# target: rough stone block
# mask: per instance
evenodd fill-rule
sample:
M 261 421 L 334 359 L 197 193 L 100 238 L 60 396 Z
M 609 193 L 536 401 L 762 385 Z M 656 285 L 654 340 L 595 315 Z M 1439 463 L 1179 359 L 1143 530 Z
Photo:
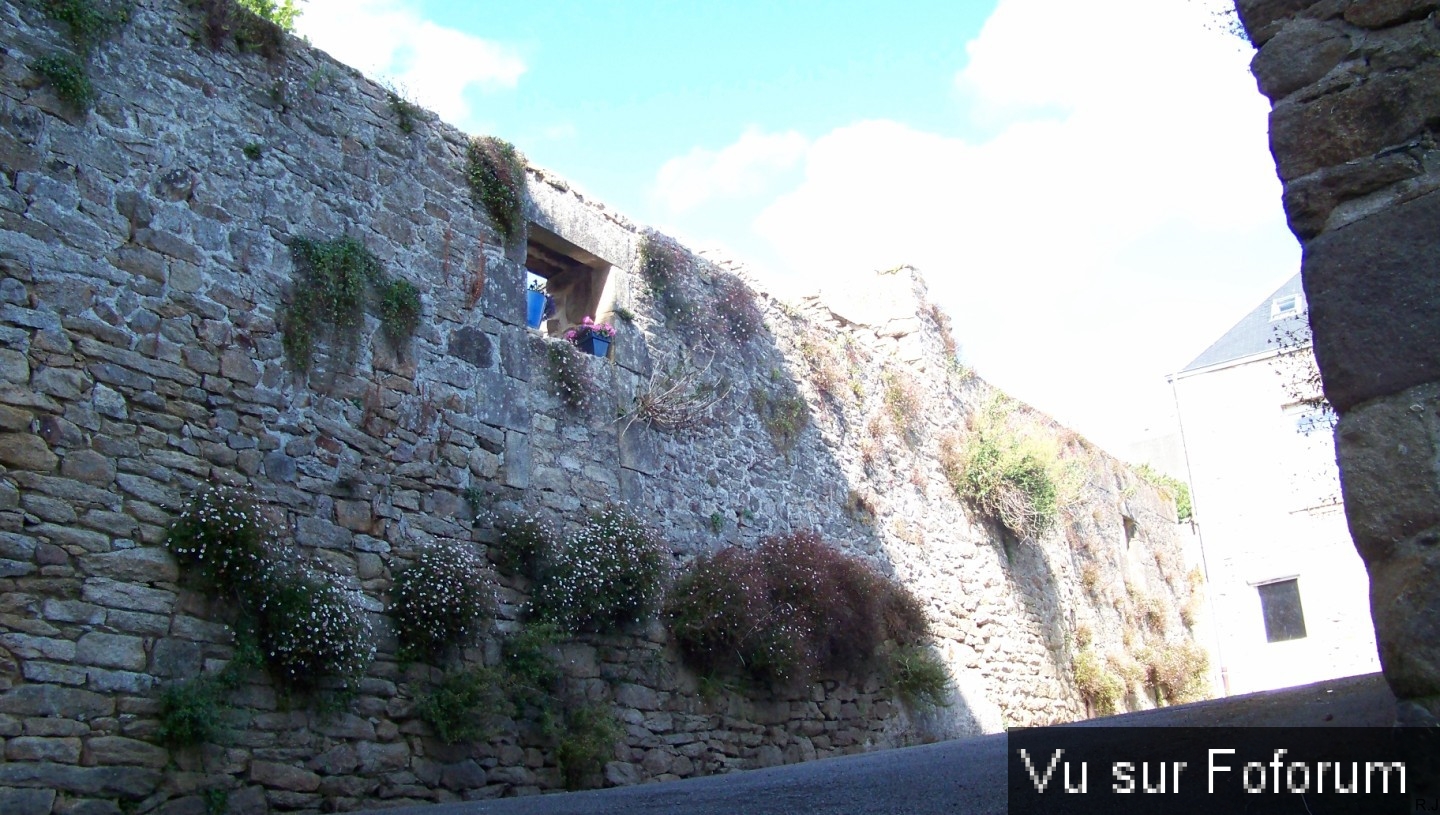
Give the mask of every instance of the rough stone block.
M 143 670 L 147 660 L 143 639 L 139 637 L 111 634 L 99 632 L 89 632 L 81 637 L 76 646 L 76 661 L 80 664 L 136 671 Z
M 66 477 L 101 486 L 109 485 L 116 477 L 116 468 L 114 462 L 102 454 L 89 450 L 74 450 L 64 455 L 61 465 L 61 474 Z
M 4 754 L 7 761 L 27 761 L 54 762 L 68 764 L 79 764 L 81 752 L 81 740 L 76 738 L 18 737 L 9 740 L 5 745 Z
M 1407 21 L 1423 18 L 1440 7 L 1440 3 L 1435 0 L 1353 0 L 1347 5 L 1343 16 L 1346 21 L 1359 27 L 1375 29 L 1390 26 Z
M 1278 100 L 1318 80 L 1336 66 L 1350 53 L 1352 46 L 1349 36 L 1340 27 L 1311 20 L 1299 20 L 1286 26 L 1260 49 L 1252 61 L 1251 69 L 1259 83 L 1261 92 L 1273 100 Z
M 320 778 L 317 774 L 291 765 L 267 761 L 251 761 L 249 777 L 251 781 L 269 788 L 297 792 L 312 792 L 320 786 Z
M 49 448 L 45 441 L 39 436 L 27 433 L 2 433 L 0 437 L 0 463 L 10 467 L 39 472 L 52 472 L 58 462 L 58 458 Z
M 0 789 L 0 811 L 9 815 L 50 815 L 57 794 L 54 789 Z
M 1384 149 L 1406 144 L 1418 139 L 1427 131 L 1428 123 L 1440 115 L 1440 64 L 1429 64 L 1413 71 L 1389 73 L 1371 77 L 1368 81 L 1308 102 L 1281 102 L 1272 110 L 1270 132 L 1271 147 L 1281 179 L 1289 181 L 1323 168 L 1374 155 Z
M 7 713 L 19 716 L 32 717 L 62 716 L 81 719 L 87 719 L 114 714 L 114 699 L 104 695 L 74 688 L 67 688 L 50 685 L 21 685 L 0 694 L 0 713 Z
M 1440 229 L 1440 190 L 1314 238 L 1305 248 L 1303 266 L 1305 289 L 1314 328 L 1315 353 L 1324 376 L 1326 396 L 1342 415 L 1361 402 L 1440 379 L 1440 322 L 1435 319 L 1436 304 L 1440 302 Z M 1440 77 L 1435 92 L 1440 100 Z
M 83 556 L 80 560 L 81 568 L 92 576 L 133 583 L 152 583 L 159 582 L 174 583 L 178 578 L 178 566 L 173 556 L 163 549 L 156 547 L 145 547 Z
M 164 748 L 144 741 L 116 736 L 104 736 L 87 739 L 85 743 L 85 752 L 90 761 L 99 766 L 118 765 L 130 765 L 157 768 L 164 768 L 169 762 L 169 751 Z

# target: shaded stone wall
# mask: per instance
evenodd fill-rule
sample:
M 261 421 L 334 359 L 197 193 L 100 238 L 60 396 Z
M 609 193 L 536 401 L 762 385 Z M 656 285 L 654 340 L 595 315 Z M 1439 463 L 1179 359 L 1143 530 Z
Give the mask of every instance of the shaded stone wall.
M 199 14 L 178 0 L 149 0 L 92 60 L 99 100 L 88 115 L 68 109 L 27 67 L 63 42 L 63 32 L 28 4 L 0 9 L 0 558 L 0 811 L 22 815 L 201 811 L 222 792 L 230 812 L 315 811 L 536 792 L 561 785 L 550 744 L 520 721 L 483 744 L 441 745 L 412 709 L 439 672 L 399 663 L 385 613 L 393 571 L 434 540 L 484 548 L 495 532 L 472 518 L 467 493 L 497 508 L 540 512 L 571 528 L 608 501 L 629 501 L 668 542 L 677 565 L 702 552 L 808 528 L 906 582 L 924 597 L 957 689 L 951 708 L 910 712 L 878 681 L 835 676 L 772 696 L 702 695 L 658 623 L 624 636 L 579 638 L 556 649 L 570 691 L 611 706 L 626 728 L 604 776 L 612 785 L 749 768 L 1087 715 L 1071 668 L 1080 628 L 1102 653 L 1138 647 L 1140 618 L 1156 643 L 1189 641 L 1179 610 L 1190 595 L 1170 503 L 1117 462 L 1028 408 L 1016 408 L 1036 431 L 1054 436 L 1084 473 L 1083 497 L 1059 528 L 1035 542 L 1018 542 L 954 497 L 939 464 L 941 446 L 994 392 L 949 359 L 943 328 L 912 269 L 881 275 L 852 301 L 785 303 L 757 294 L 765 326 L 748 341 L 670 326 L 636 275 L 638 227 L 544 170 L 531 169 L 526 218 L 612 264 L 606 304 L 630 310 L 610 360 L 590 359 L 590 406 L 577 412 L 560 398 L 546 362 L 547 340 L 523 327 L 525 240 L 502 241 L 464 183 L 466 135 L 423 115 L 406 134 L 382 88 L 294 40 L 281 60 L 204 45 Z M 222 744 L 174 754 L 154 744 L 161 687 L 225 665 L 235 650 L 223 603 L 186 588 L 162 542 L 174 513 L 212 481 L 245 487 L 314 564 L 362 595 L 378 631 L 378 655 L 350 708 L 330 717 L 289 707 L 259 672 L 234 694 L 239 713 Z M 414 342 L 397 354 L 368 317 L 354 349 L 323 345 L 308 376 L 285 364 L 276 317 L 292 288 L 289 240 L 359 238 L 393 274 L 419 287 L 425 314 Z M 682 352 L 732 390 L 711 424 L 676 434 L 616 419 Z M 757 399 L 793 388 L 811 416 L 791 445 L 778 443 L 757 411 Z M 746 273 L 731 261 L 700 259 L 688 294 L 711 306 Z M 498 632 L 516 627 L 527 585 L 503 576 Z M 888 395 L 899 386 L 923 409 L 900 427 Z M 496 634 L 465 654 L 472 663 L 497 659 Z M 1137 680 L 1125 705 L 1154 704 Z
M 1440 705 L 1440 435 L 1440 228 L 1440 4 L 1431 0 L 1240 0 L 1236 6 L 1258 52 L 1251 66 L 1262 90 L 1272 101 L 1271 140 L 1291 227 L 1304 246 L 1302 272 L 1326 396 L 1340 413 L 1336 444 L 1350 531 L 1370 575 L 1372 608 L 1382 667 L 1401 704 L 1401 719 L 1433 722 Z

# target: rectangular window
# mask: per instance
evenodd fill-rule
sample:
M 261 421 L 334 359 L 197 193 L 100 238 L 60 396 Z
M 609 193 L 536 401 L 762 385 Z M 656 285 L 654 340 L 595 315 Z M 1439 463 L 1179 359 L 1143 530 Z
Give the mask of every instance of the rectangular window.
M 1276 642 L 1303 638 L 1307 636 L 1298 585 L 1298 579 L 1292 578 L 1259 585 L 1257 587 L 1260 598 L 1267 642 Z

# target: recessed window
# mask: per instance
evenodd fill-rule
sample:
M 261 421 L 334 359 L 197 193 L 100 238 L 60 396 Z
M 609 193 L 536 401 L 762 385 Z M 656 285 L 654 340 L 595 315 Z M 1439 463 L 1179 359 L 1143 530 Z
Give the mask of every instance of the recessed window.
M 551 336 L 559 336 L 567 329 L 581 324 L 586 316 L 599 318 L 598 310 L 611 265 L 605 260 L 532 222 L 528 229 L 526 265 L 527 276 L 544 280 L 546 292 L 554 299 L 554 310 L 540 329 Z
M 1270 319 L 1273 321 L 1303 314 L 1305 310 L 1305 301 L 1303 296 L 1297 293 L 1277 298 L 1272 301 Z
M 1259 585 L 1256 587 L 1259 593 L 1267 642 L 1278 642 L 1303 638 L 1307 636 L 1297 579 L 1292 578 Z

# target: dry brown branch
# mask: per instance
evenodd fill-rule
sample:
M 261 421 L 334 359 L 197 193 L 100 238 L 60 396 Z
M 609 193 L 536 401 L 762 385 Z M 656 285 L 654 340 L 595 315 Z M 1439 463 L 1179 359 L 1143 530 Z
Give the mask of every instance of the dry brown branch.
M 706 423 L 713 415 L 713 409 L 729 396 L 731 388 L 728 382 L 713 383 L 706 380 L 713 358 L 702 367 L 696 367 L 682 351 L 675 364 L 667 368 L 657 370 L 637 393 L 629 411 L 620 418 L 625 422 L 621 432 L 626 431 L 636 420 L 643 420 L 656 429 L 670 431 L 690 429 Z

